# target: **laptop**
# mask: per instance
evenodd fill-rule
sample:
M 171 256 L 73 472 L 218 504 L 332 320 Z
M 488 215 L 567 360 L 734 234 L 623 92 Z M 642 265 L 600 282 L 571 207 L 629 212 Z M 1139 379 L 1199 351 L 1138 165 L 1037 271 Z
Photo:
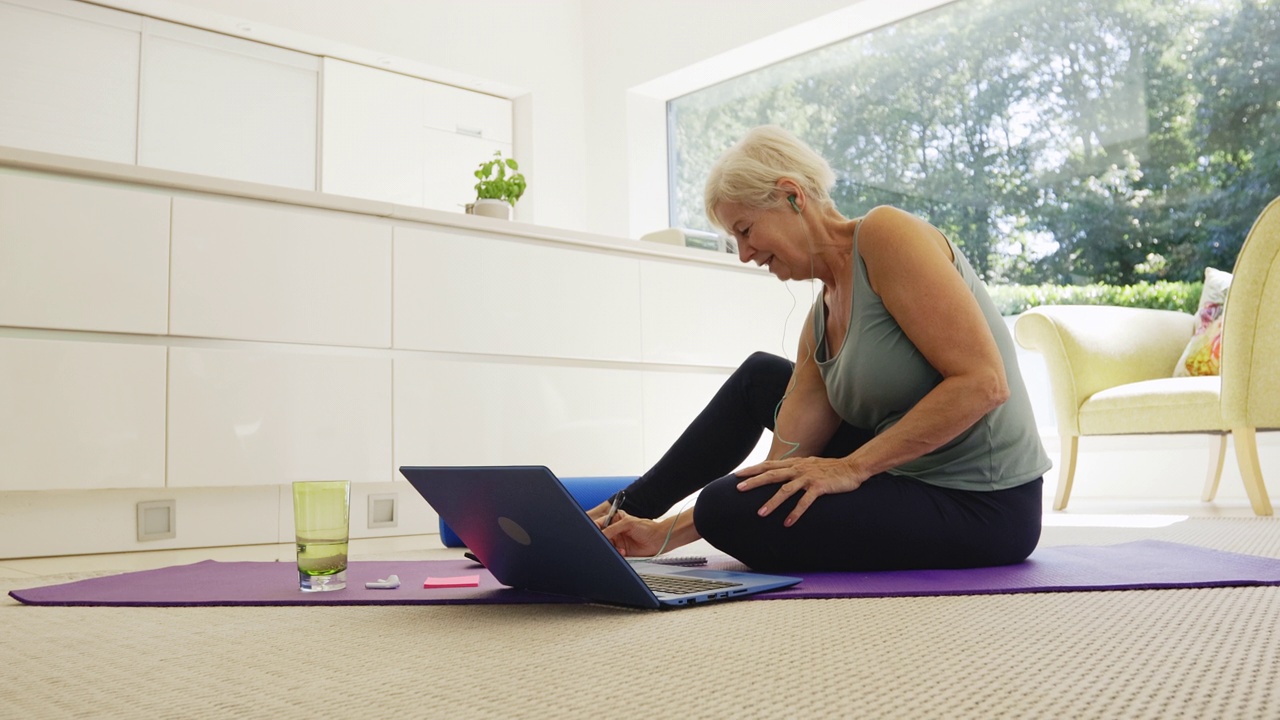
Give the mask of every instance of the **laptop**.
M 578 597 L 598 602 L 656 609 L 738 598 L 752 593 L 792 586 L 802 578 L 628 561 L 618 552 L 549 468 L 539 466 L 459 467 L 405 467 L 399 470 L 500 583 L 520 589 Z

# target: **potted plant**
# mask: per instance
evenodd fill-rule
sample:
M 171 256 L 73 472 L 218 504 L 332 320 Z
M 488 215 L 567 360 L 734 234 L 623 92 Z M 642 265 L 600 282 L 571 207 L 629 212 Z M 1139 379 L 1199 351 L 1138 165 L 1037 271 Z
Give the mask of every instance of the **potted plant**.
M 474 214 L 507 219 L 510 210 L 524 193 L 527 185 L 524 175 L 520 173 L 517 161 L 511 158 L 503 158 L 501 150 L 495 150 L 493 159 L 479 164 L 474 174 L 478 181 L 474 187 L 478 196 L 473 206 Z

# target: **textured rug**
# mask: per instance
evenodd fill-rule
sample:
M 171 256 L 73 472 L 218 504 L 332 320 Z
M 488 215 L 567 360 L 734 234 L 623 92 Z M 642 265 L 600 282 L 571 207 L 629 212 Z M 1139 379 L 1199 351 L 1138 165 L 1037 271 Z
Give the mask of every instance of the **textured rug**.
M 37 561 L 14 566 L 0 583 L 0 720 L 136 720 L 140 718 L 308 720 L 320 713 L 349 718 L 450 717 L 484 720 L 599 717 L 606 713 L 702 718 L 1027 720 L 1051 718 L 1154 720 L 1171 718 L 1280 719 L 1280 585 L 1110 592 L 1065 592 L 720 603 L 677 612 L 648 612 L 588 604 L 215 607 L 34 607 L 7 596 L 10 590 L 78 581 L 93 576 L 207 559 L 286 561 L 293 548 L 281 545 L 277 554 L 210 550 L 148 556 L 68 558 L 46 567 Z M 1280 518 L 1255 518 L 1244 504 L 1239 517 L 1200 517 L 1154 526 L 1046 526 L 1041 548 L 1158 540 L 1280 560 Z M 361 550 L 356 561 L 455 559 L 461 554 L 431 541 L 411 549 Z M 678 552 L 709 554 L 715 550 L 701 544 Z
M 299 593 L 294 564 L 282 562 L 206 562 L 97 578 L 10 592 L 14 598 L 26 604 L 65 606 L 214 606 L 517 604 L 583 602 L 574 598 L 518 590 L 502 586 L 487 572 L 468 560 L 354 561 L 348 568 L 348 586 L 344 590 L 318 593 Z M 1018 565 L 993 568 L 852 573 L 797 573 L 804 579 L 799 585 L 743 599 L 807 599 L 926 596 L 1269 585 L 1280 585 L 1280 560 L 1155 540 L 1145 540 L 1114 545 L 1049 547 L 1038 549 L 1028 561 Z M 478 587 L 423 588 L 425 578 L 477 575 Z M 397 574 L 403 583 L 398 589 L 367 589 L 364 583 Z M 712 558 L 709 566 L 721 568 L 742 567 L 728 558 Z

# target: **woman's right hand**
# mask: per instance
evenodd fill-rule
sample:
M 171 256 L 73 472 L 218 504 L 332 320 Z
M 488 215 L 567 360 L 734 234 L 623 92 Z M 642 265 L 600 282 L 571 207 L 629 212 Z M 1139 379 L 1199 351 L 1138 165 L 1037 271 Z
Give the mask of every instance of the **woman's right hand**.
M 660 523 L 653 520 L 638 518 L 619 510 L 615 514 L 613 520 L 608 527 L 603 529 L 606 538 L 610 540 L 623 557 L 651 557 L 657 554 L 666 540 L 669 528 L 674 519 Z

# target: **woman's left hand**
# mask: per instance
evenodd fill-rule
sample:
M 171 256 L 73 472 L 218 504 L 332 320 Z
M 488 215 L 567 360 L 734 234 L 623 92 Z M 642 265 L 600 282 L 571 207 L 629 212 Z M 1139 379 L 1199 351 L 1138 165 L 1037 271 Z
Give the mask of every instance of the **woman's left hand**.
M 736 486 L 741 492 L 770 484 L 782 484 L 774 496 L 759 509 L 758 514 L 762 517 L 768 516 L 791 496 L 801 493 L 799 501 L 783 523 L 788 527 L 792 526 L 821 495 L 854 491 L 867 479 L 844 458 L 805 457 L 768 461 L 737 471 L 736 475 L 744 479 Z

